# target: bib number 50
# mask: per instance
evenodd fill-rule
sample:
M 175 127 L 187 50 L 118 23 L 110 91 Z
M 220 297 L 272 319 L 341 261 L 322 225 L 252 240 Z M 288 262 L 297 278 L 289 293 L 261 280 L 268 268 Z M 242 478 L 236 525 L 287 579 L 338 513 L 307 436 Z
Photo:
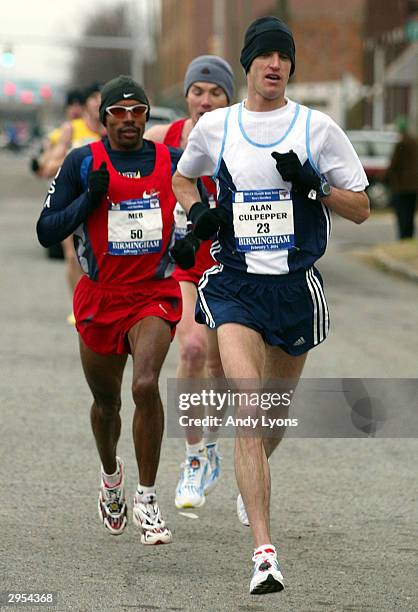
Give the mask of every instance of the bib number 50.
M 130 236 L 132 240 L 135 240 L 142 239 L 143 233 L 141 229 L 132 229 L 134 230 L 130 230 Z

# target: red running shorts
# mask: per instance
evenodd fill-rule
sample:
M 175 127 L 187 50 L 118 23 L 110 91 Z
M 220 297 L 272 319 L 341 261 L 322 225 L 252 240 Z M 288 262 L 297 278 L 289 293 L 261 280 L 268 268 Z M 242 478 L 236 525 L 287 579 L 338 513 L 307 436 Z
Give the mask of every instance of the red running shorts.
M 73 300 L 73 309 L 76 321 L 77 330 L 86 345 L 93 351 L 103 354 L 127 354 L 131 352 L 128 340 L 128 332 L 137 322 L 148 316 L 156 316 L 170 323 L 172 338 L 174 337 L 176 325 L 181 320 L 182 310 L 182 303 L 180 287 L 177 281 L 173 278 L 142 281 L 131 286 L 108 285 L 93 281 L 85 275 L 80 280 L 76 287 Z

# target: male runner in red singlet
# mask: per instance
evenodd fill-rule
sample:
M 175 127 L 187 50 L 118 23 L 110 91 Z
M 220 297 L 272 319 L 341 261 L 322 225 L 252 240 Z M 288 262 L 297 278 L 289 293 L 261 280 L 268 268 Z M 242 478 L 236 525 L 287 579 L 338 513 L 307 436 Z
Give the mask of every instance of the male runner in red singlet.
M 139 479 L 133 502 L 133 521 L 140 530 L 142 544 L 171 543 L 171 533 L 161 517 L 155 486 L 164 426 L 164 415 L 158 387 L 159 375 L 177 324 L 181 317 L 181 291 L 178 283 L 171 275 L 173 268 L 169 255 L 174 236 L 174 214 L 175 200 L 171 187 L 171 178 L 182 152 L 144 140 L 145 123 L 149 116 L 149 103 L 143 88 L 129 77 L 121 76 L 110 81 L 103 87 L 99 116 L 109 135 L 100 141 L 75 149 L 68 154 L 49 194 L 37 225 L 38 238 L 44 247 L 74 234 L 78 260 L 85 273 L 74 291 L 74 312 L 79 335 L 82 366 L 94 400 L 91 410 L 91 423 L 102 466 L 98 506 L 100 520 L 112 535 L 122 534 L 127 522 L 124 462 L 116 455 L 121 426 L 120 410 L 122 377 L 129 353 L 133 360 L 132 396 L 134 401 L 133 436 Z

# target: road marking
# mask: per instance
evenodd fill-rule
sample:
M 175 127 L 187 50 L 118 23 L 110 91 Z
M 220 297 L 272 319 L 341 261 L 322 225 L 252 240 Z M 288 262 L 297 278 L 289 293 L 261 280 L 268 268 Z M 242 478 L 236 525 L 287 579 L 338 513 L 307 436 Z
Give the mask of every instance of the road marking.
M 198 519 L 199 518 L 197 514 L 186 512 L 179 512 L 179 514 L 188 518 L 194 519 Z

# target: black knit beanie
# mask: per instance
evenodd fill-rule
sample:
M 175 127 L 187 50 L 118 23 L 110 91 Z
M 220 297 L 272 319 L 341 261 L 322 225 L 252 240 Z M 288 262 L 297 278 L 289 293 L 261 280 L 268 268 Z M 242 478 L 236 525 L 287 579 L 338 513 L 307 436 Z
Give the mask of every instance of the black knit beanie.
M 146 116 L 146 120 L 149 120 L 150 106 L 149 101 L 142 86 L 140 85 L 129 76 L 121 75 L 105 83 L 101 92 L 101 102 L 99 110 L 100 121 L 105 125 L 106 117 L 106 108 L 124 99 L 132 100 L 136 100 L 140 103 L 145 104 L 149 107 Z
M 257 18 L 248 28 L 245 35 L 243 50 L 241 52 L 240 61 L 247 74 L 253 60 L 258 56 L 266 52 L 279 51 L 285 53 L 290 59 L 292 64 L 290 74 L 291 76 L 295 69 L 295 46 L 292 33 L 285 23 L 272 16 Z

